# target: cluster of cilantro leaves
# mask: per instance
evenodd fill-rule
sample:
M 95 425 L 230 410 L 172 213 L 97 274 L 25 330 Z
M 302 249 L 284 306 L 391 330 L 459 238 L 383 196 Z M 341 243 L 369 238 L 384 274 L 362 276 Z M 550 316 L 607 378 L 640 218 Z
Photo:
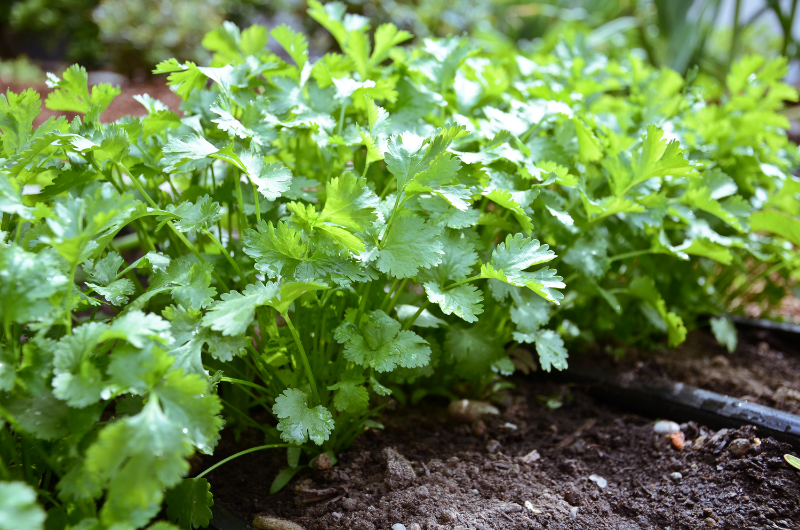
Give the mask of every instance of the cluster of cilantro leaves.
M 503 376 L 519 370 L 567 368 L 567 344 L 612 339 L 626 344 L 663 339 L 677 346 L 700 315 L 723 313 L 732 297 L 748 287 L 755 265 L 759 277 L 798 279 L 800 232 L 796 149 L 786 138 L 787 121 L 777 111 L 797 94 L 781 82 L 787 62 L 750 57 L 734 66 L 722 98 L 706 102 L 704 89 L 667 70 L 653 70 L 634 56 L 615 62 L 577 42 L 562 42 L 551 55 L 483 52 L 467 38 L 430 39 L 402 48 L 412 36 L 389 23 L 374 29 L 336 2 L 323 5 L 311 0 L 309 14 L 330 32 L 342 51 L 311 61 L 306 38 L 284 26 L 239 28 L 228 23 L 207 35 L 203 45 L 214 54 L 209 67 L 169 59 L 156 67 L 183 101 L 180 114 L 147 95 L 136 96 L 148 115 L 105 124 L 99 118 L 120 90 L 105 84 L 89 87 L 86 71 L 75 65 L 56 78 L 45 106 L 81 115 L 70 122 L 61 116 L 32 127 L 42 103 L 34 90 L 0 96 L 0 321 L 0 515 L 0 529 L 53 529 L 138 528 L 148 526 L 166 501 L 168 519 L 187 529 L 209 524 L 211 496 L 206 478 L 186 479 L 189 455 L 213 452 L 221 427 L 262 429 L 267 446 L 287 447 L 288 466 L 272 484 L 276 490 L 321 452 L 337 453 L 375 421 L 390 399 L 414 403 L 425 395 L 483 395 L 504 386 Z M 713 329 L 732 344 L 725 321 L 716 320 Z M 270 37 L 286 52 L 281 57 L 268 50 Z M 274 417 L 268 424 L 253 419 L 260 410 Z

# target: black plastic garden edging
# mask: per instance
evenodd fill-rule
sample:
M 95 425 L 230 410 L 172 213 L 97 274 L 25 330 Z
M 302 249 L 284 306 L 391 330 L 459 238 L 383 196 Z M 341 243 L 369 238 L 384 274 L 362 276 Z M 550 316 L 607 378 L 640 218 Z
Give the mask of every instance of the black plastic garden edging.
M 694 421 L 712 428 L 735 428 L 747 425 L 755 425 L 761 437 L 769 436 L 792 445 L 794 449 L 800 451 L 800 416 L 680 383 L 656 384 L 649 382 L 593 370 L 569 370 L 561 375 L 571 381 L 589 385 L 592 396 L 649 417 L 662 417 L 677 421 Z

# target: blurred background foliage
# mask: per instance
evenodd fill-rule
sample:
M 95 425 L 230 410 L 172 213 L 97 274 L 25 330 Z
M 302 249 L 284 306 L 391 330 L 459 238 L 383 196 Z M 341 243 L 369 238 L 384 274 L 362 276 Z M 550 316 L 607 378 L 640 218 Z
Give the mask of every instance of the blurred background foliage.
M 684 74 L 694 67 L 711 80 L 724 78 L 733 59 L 753 51 L 765 55 L 783 54 L 796 60 L 799 50 L 792 33 L 798 0 L 560 0 L 538 1 L 514 0 L 347 0 L 348 12 L 369 17 L 374 25 L 390 21 L 420 38 L 469 33 L 489 48 L 518 47 L 531 53 L 548 51 L 562 38 L 582 41 L 613 56 L 633 52 L 658 67 L 666 66 Z M 0 6 L 0 80 L 16 75 L 28 79 L 37 74 L 35 65 L 26 60 L 17 65 L 12 59 L 24 55 L 41 64 L 49 61 L 82 63 L 90 68 L 112 70 L 136 79 L 147 76 L 153 64 L 171 57 L 202 62 L 208 58 L 200 45 L 203 35 L 227 19 L 243 28 L 255 22 L 270 27 L 285 23 L 310 35 L 312 53 L 320 55 L 336 45 L 307 14 L 304 0 L 4 0 Z

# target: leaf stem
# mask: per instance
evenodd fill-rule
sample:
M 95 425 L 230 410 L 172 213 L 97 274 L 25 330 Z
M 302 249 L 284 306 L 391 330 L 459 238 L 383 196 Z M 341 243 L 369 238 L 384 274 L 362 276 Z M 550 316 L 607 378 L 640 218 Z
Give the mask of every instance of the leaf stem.
M 69 336 L 72 332 L 72 317 L 71 312 L 72 296 L 72 292 L 74 285 L 76 271 L 78 263 L 76 262 L 71 265 L 69 279 L 67 287 L 67 292 L 65 298 L 65 321 L 66 331 Z
M 254 202 L 255 214 L 257 223 L 261 223 L 261 216 L 259 200 L 259 196 L 258 189 L 255 183 L 252 183 L 253 190 L 254 196 Z
M 232 378 L 227 377 L 223 377 L 219 380 L 225 382 L 247 386 L 269 393 L 269 390 L 262 386 L 248 381 Z
M 203 228 L 202 231 L 205 235 L 209 237 L 214 244 L 220 251 L 222 255 L 226 258 L 242 281 L 246 280 L 245 279 L 245 275 L 224 246 L 221 243 L 215 235 L 206 228 Z
M 449 290 L 456 287 L 482 278 L 481 274 L 476 275 L 454 283 L 444 288 L 445 290 Z
M 406 322 L 403 326 L 402 330 L 408 330 L 414 324 L 417 319 L 422 313 L 430 304 L 430 300 L 426 300 L 420 307 L 414 315 L 408 320 Z
M 281 313 L 290 331 L 299 350 L 304 367 L 308 377 L 312 392 L 314 403 L 316 405 L 320 404 L 319 396 L 314 376 L 307 356 L 301 340 L 287 312 L 285 313 Z
M 231 456 L 226 458 L 215 464 L 193 478 L 201 478 L 215 469 L 228 462 L 243 455 L 261 450 L 269 449 L 290 447 L 290 444 L 270 444 L 266 445 L 260 446 L 241 451 Z
M 237 198 L 237 202 L 239 233 L 239 237 L 243 238 L 244 231 L 247 227 L 247 220 L 244 208 L 243 196 L 241 188 L 241 176 L 238 170 L 234 169 L 233 172 Z
M 645 249 L 643 250 L 632 251 L 625 253 L 619 254 L 615 256 L 608 258 L 608 261 L 611 262 L 622 260 L 654 252 L 652 249 Z

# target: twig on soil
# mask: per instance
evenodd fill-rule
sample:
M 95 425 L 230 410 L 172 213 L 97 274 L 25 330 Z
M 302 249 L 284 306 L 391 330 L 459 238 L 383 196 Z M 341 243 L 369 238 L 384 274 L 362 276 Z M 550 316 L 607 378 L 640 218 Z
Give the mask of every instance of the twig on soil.
M 573 443 L 579 436 L 593 427 L 596 423 L 596 418 L 591 418 L 586 420 L 582 425 L 571 434 L 555 445 L 555 449 L 559 450 Z

